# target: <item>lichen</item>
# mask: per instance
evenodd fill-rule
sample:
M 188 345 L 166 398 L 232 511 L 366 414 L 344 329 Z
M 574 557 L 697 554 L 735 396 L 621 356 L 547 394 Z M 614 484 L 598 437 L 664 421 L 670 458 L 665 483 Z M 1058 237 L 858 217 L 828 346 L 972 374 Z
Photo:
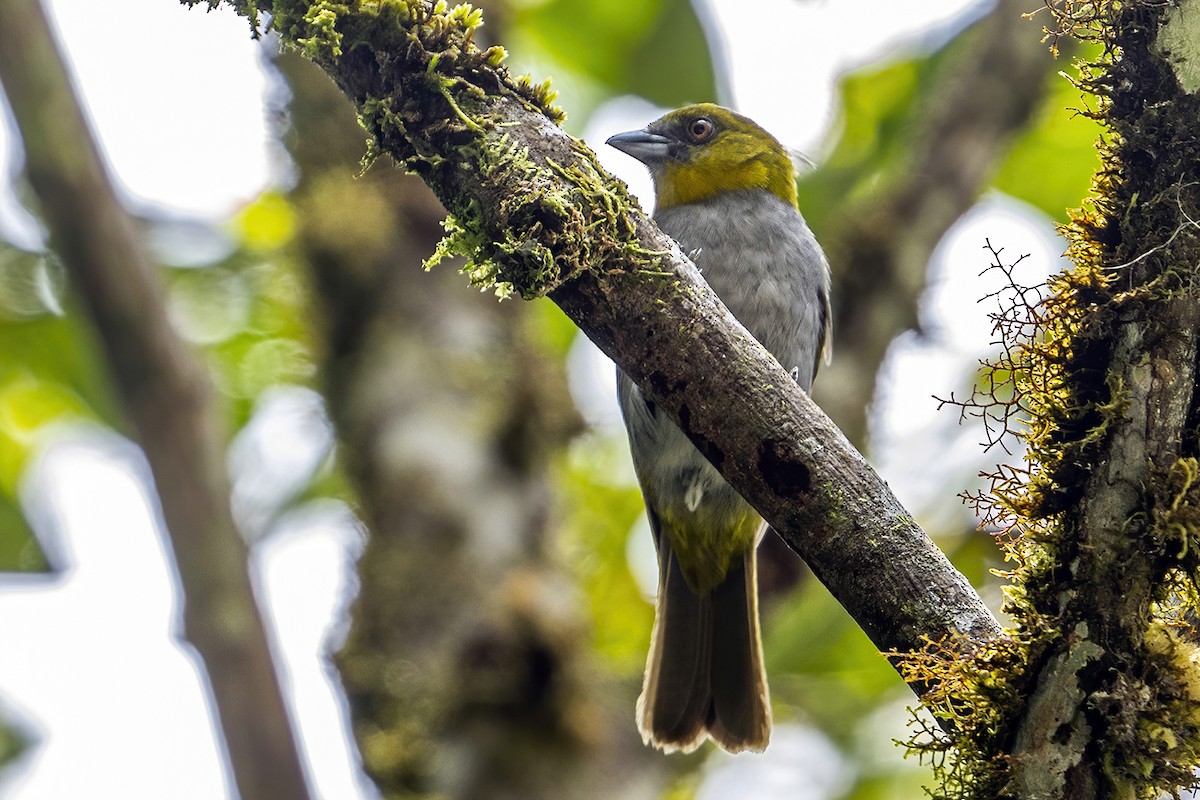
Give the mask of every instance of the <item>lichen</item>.
M 1156 48 L 1171 64 L 1183 90 L 1193 94 L 1200 89 L 1200 8 L 1195 0 L 1180 0 L 1167 11 L 1156 42 Z

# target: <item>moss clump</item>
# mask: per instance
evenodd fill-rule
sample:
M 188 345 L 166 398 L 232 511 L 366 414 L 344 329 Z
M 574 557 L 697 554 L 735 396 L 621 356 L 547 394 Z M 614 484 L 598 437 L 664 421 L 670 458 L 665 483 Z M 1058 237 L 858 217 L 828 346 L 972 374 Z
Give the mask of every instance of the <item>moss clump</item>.
M 1195 585 L 1200 586 L 1200 462 L 1194 457 L 1185 457 L 1177 460 L 1155 480 L 1155 494 L 1162 498 L 1155 508 L 1152 528 L 1162 540 L 1159 545 L 1160 553 L 1169 554 L 1174 551 L 1177 565 Z
M 555 95 L 547 82 L 534 85 L 527 76 L 513 79 L 502 65 L 507 53 L 499 46 L 481 49 L 474 44 L 474 32 L 484 24 L 482 11 L 464 2 L 451 6 L 443 0 L 351 0 L 347 2 L 275 0 L 272 26 L 289 43 L 297 46 L 340 81 L 349 77 L 342 58 L 373 59 L 375 64 L 355 64 L 368 67 L 385 81 L 369 89 L 387 89 L 400 73 L 429 75 L 432 88 L 447 82 L 468 88 L 476 79 L 484 87 L 508 93 L 556 123 L 565 119 L 562 110 L 553 104 Z M 381 93 L 355 95 L 368 87 L 343 85 L 357 102 L 381 97 Z
M 342 55 L 342 34 L 337 29 L 338 15 L 348 13 L 348 6 L 340 3 L 316 2 L 308 9 L 304 16 L 304 23 L 308 32 L 307 36 L 297 38 L 296 43 L 307 56 L 315 61 L 333 60 Z
M 1180 629 L 1155 620 L 1146 631 L 1137 669 L 1121 674 L 1107 687 L 1090 695 L 1089 705 L 1105 717 L 1107 734 L 1101 745 L 1101 762 L 1111 785 L 1136 788 L 1130 797 L 1155 798 L 1170 790 L 1195 784 L 1193 769 L 1200 760 L 1200 648 Z
M 553 181 L 547 171 L 533 162 L 527 149 L 512 143 L 506 134 L 486 145 L 479 166 L 490 174 L 509 176 L 514 184 L 532 187 L 531 191 L 504 194 L 492 219 L 484 216 L 475 204 L 468 204 L 468 212 L 446 221 L 447 234 L 426 264 L 427 269 L 453 254 L 468 258 L 464 270 L 475 286 L 494 287 L 500 297 L 516 294 L 527 300 L 541 296 L 579 272 L 618 259 L 640 265 L 639 271 L 654 271 L 662 254 L 643 250 L 636 245 L 635 232 L 629 220 L 634 203 L 624 191 L 611 191 L 590 151 L 576 144 L 576 162 L 566 166 L 547 159 L 548 172 L 562 179 Z
M 360 120 L 375 141 L 365 163 L 384 151 L 424 179 L 452 212 L 447 236 L 426 266 L 431 266 L 451 254 L 467 256 L 467 273 L 475 284 L 528 298 L 545 295 L 577 274 L 619 262 L 622 269 L 651 273 L 659 255 L 641 250 L 629 218 L 635 206 L 623 187 L 615 187 L 586 148 L 552 127 L 564 118 L 548 82 L 536 84 L 526 77 L 513 79 L 503 65 L 503 48 L 476 48 L 472 37 L 483 21 L 481 12 L 469 5 L 397 0 L 300 3 L 277 0 L 273 27 L 328 71 L 359 106 Z M 525 113 L 504 102 L 516 99 Z
M 898 657 L 901 674 L 909 684 L 932 687 L 921 697 L 923 707 L 934 717 L 915 715 L 915 734 L 905 746 L 933 766 L 939 785 L 935 797 L 951 800 L 978 800 L 1003 797 L 1010 780 L 1010 765 L 1005 755 L 1010 745 L 1013 719 L 1023 703 L 1021 675 L 1026 675 L 1031 644 L 1029 632 L 1022 635 L 1006 635 L 976 648 L 960 640 L 930 642 L 922 652 Z M 1050 636 L 1048 631 L 1040 631 L 1041 639 Z

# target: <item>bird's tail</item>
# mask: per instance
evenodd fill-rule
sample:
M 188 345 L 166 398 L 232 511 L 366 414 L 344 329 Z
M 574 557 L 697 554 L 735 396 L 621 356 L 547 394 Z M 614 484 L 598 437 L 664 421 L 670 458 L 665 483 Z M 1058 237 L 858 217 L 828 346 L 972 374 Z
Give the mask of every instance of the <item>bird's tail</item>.
M 728 752 L 765 750 L 770 738 L 771 718 L 760 636 L 756 578 L 756 555 L 753 548 L 741 558 L 735 557 L 725 580 L 705 596 L 697 596 L 686 583 L 667 536 L 659 536 L 660 579 L 654 626 L 642 693 L 638 701 L 638 725 L 645 741 L 667 752 L 695 750 L 708 735 Z

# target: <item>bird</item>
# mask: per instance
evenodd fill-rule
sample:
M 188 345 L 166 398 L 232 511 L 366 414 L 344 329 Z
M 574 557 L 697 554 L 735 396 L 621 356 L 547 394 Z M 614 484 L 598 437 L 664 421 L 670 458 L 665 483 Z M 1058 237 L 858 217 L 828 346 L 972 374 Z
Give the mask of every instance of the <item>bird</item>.
M 645 743 L 668 753 L 693 751 L 709 738 L 728 752 L 764 751 L 769 743 L 772 720 L 759 623 L 756 548 L 768 526 L 695 447 L 677 425 L 618 367 L 618 398 L 658 557 L 659 575 L 654 624 L 637 714 L 638 727 Z M 722 302 L 807 393 L 822 362 L 828 360 L 831 337 L 830 274 L 827 258 L 798 209 L 795 173 L 790 155 L 775 137 L 747 117 L 716 104 L 700 103 L 671 111 L 642 129 L 612 135 L 606 143 L 640 161 L 649 169 L 655 189 L 655 221 L 690 257 Z

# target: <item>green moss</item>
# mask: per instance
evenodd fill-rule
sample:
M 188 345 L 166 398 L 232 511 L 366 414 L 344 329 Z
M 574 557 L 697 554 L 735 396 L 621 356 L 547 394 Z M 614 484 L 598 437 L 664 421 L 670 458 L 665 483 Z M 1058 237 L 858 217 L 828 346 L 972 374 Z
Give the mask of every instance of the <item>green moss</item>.
M 577 146 L 575 162 L 565 166 L 548 159 L 546 167 L 563 180 L 550 182 L 525 148 L 516 145 L 504 134 L 486 141 L 478 156 L 478 169 L 492 175 L 512 176 L 512 181 L 537 187 L 534 191 L 509 193 L 502 197 L 494 221 L 475 213 L 457 218 L 447 227 L 448 235 L 429 264 L 437 263 L 448 253 L 467 257 L 465 270 L 475 285 L 495 287 L 501 296 L 515 294 L 527 299 L 544 295 L 573 276 L 614 260 L 633 265 L 638 274 L 664 274 L 656 269 L 663 254 L 639 248 L 629 218 L 634 206 L 626 191 L 612 192 L 589 150 Z
M 1150 799 L 1162 796 L 1162 791 L 1194 783 L 1193 768 L 1200 760 L 1200 648 L 1186 637 L 1178 627 L 1155 620 L 1145 632 L 1138 669 L 1128 671 L 1104 691 L 1095 692 L 1090 703 L 1106 712 L 1107 735 L 1101 745 L 1106 773 L 1114 786 L 1125 787 L 1129 797 Z
M 377 143 L 368 154 L 366 164 L 382 150 L 391 153 L 407 168 L 423 176 L 455 216 L 447 224 L 447 236 L 427 265 L 453 254 L 467 257 L 466 271 L 475 285 L 495 287 L 500 295 L 517 294 L 526 299 L 544 295 L 573 276 L 619 259 L 626 267 L 653 275 L 660 255 L 638 250 L 635 232 L 627 220 L 634 205 L 623 188 L 615 191 L 589 151 L 577 143 L 569 163 L 535 160 L 525 148 L 515 144 L 489 106 L 490 98 L 503 94 L 556 123 L 564 118 L 548 82 L 536 84 L 527 77 L 512 79 L 503 65 L 503 48 L 477 49 L 472 36 L 484 21 L 480 11 L 466 4 L 426 3 L 415 0 L 297 3 L 275 2 L 276 26 L 285 38 L 327 69 L 358 102 L 361 122 Z M 483 176 L 489 200 L 464 194 L 462 174 Z
M 348 7 L 342 3 L 315 2 L 303 16 L 308 35 L 296 38 L 296 43 L 300 46 L 305 55 L 317 62 L 331 61 L 342 55 L 342 33 L 337 30 L 338 15 L 348 13 Z
M 1162 539 L 1161 548 L 1166 551 L 1174 550 L 1179 566 L 1186 570 L 1195 585 L 1200 586 L 1200 462 L 1194 457 L 1184 457 L 1175 461 L 1164 474 L 1157 479 L 1154 494 L 1163 498 L 1154 511 L 1153 529 Z
M 933 797 L 962 800 L 1005 797 L 1011 776 L 1004 754 L 1010 742 L 1012 721 L 1023 705 L 1022 682 L 1012 677 L 1026 674 L 1033 636 L 1011 634 L 976 647 L 962 640 L 930 641 L 924 651 L 899 657 L 899 668 L 907 683 L 932 687 L 921 699 L 923 707 L 932 714 L 936 723 L 921 715 L 915 716 L 915 736 L 906 744 L 912 753 L 933 767 L 939 786 Z M 1044 639 L 1049 632 L 1039 631 L 1039 636 Z
M 554 103 L 557 97 L 557 91 L 552 88 L 549 78 L 539 83 L 534 83 L 530 75 L 523 75 L 517 78 L 516 87 L 517 92 L 534 107 L 540 109 L 557 124 L 561 124 L 566 118 L 565 112 Z

